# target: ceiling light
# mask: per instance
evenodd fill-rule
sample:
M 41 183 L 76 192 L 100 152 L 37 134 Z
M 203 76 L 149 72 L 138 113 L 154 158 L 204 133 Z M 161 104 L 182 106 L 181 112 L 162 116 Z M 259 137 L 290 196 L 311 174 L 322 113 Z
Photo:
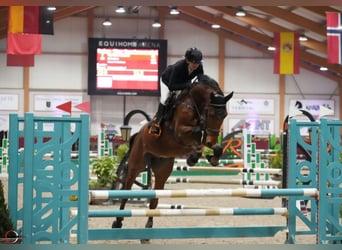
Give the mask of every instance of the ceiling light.
M 268 46 L 267 50 L 271 51 L 275 51 L 277 49 L 273 46 Z
M 246 16 L 246 12 L 242 9 L 244 8 L 238 8 L 237 13 L 236 11 L 235 15 L 241 17 Z
M 180 13 L 177 8 L 178 7 L 173 7 L 171 8 L 169 13 L 172 15 L 178 15 Z
M 322 71 L 327 71 L 329 69 L 327 67 L 321 66 L 320 69 Z
M 221 26 L 218 24 L 213 24 L 210 26 L 214 29 L 219 29 Z
M 56 9 L 56 7 L 54 6 L 49 6 L 48 5 L 47 10 L 51 11 L 55 11 Z
M 116 10 L 116 13 L 125 13 L 126 11 L 124 7 L 122 6 L 118 6 Z
M 111 26 L 112 25 L 112 21 L 111 23 L 110 19 L 106 18 L 103 22 L 102 25 L 105 26 Z
M 306 41 L 309 39 L 304 35 L 306 34 L 301 34 L 299 37 L 299 41 Z
M 161 25 L 159 21 L 157 20 L 155 20 L 152 25 L 153 28 L 157 28 L 161 27 Z

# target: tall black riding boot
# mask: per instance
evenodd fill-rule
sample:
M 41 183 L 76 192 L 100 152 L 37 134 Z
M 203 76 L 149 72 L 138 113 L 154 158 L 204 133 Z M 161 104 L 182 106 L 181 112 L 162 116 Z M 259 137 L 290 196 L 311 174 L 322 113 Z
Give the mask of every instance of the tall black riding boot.
M 154 134 L 158 136 L 161 134 L 161 129 L 160 125 L 163 118 L 166 107 L 166 106 L 161 103 L 159 103 L 158 109 L 156 114 L 152 120 L 152 123 L 149 132 L 150 134 Z

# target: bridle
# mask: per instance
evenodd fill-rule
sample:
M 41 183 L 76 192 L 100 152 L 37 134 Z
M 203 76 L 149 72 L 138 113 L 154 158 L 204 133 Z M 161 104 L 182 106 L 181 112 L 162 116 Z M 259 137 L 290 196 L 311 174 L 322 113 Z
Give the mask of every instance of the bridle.
M 199 119 L 199 123 L 201 134 L 202 132 L 201 139 L 201 143 L 204 144 L 206 143 L 206 138 L 208 133 L 213 135 L 214 136 L 219 136 L 220 132 L 220 129 L 212 128 L 208 127 L 208 122 L 207 124 L 209 109 L 209 107 L 213 107 L 214 109 L 223 108 L 227 105 L 225 103 L 223 104 L 213 103 L 210 101 L 204 108 L 202 114 L 201 114 L 197 104 L 194 99 L 190 91 L 190 98 L 193 106 Z

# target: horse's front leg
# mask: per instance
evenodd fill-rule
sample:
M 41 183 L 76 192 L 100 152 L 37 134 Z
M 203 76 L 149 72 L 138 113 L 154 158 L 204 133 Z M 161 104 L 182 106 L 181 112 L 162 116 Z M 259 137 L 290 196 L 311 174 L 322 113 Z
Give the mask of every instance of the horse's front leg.
M 190 166 L 194 166 L 198 161 L 198 160 L 202 155 L 202 148 L 198 148 L 198 149 L 192 152 L 191 153 L 187 159 L 187 165 Z
M 222 155 L 223 151 L 223 150 L 222 146 L 221 146 L 217 144 L 212 147 L 213 151 L 213 155 L 210 155 L 206 156 L 207 159 L 211 165 L 216 166 L 219 164 L 219 160 Z

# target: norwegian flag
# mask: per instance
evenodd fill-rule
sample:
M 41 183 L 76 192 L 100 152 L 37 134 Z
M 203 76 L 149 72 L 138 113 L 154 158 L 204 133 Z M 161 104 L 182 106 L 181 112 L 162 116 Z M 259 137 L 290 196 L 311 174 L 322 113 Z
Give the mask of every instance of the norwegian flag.
M 328 63 L 333 64 L 342 64 L 342 13 L 332 12 L 327 12 L 326 15 L 327 37 L 327 47 L 328 59 Z

